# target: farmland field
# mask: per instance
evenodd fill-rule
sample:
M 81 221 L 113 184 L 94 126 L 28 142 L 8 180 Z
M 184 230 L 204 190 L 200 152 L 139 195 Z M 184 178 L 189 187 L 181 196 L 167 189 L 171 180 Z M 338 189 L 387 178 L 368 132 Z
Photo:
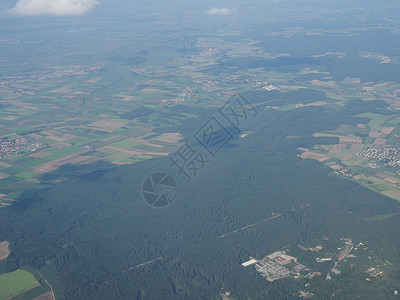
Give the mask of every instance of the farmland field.
M 29 288 L 33 288 L 36 285 L 38 285 L 38 283 L 34 276 L 30 273 L 19 269 L 13 272 L 0 275 L 0 299 L 5 299 L 15 294 L 23 291 Z
M 10 253 L 9 248 L 9 242 L 5 241 L 1 241 L 3 242 L 0 242 L 0 260 L 6 259 Z

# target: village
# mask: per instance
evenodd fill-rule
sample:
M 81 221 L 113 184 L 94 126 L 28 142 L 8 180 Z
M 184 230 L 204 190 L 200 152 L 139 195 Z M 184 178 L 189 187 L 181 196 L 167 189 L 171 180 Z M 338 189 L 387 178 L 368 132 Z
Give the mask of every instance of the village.
M 372 148 L 366 148 L 360 149 L 357 153 L 357 155 L 359 155 L 372 159 L 383 162 L 386 167 L 400 167 L 399 148 L 393 147 L 374 148 L 370 147 Z M 375 163 L 370 166 L 370 167 L 375 168 L 379 166 Z
M 13 141 L 5 140 L 1 140 L 0 143 L 0 158 L 6 158 L 11 157 L 17 154 L 27 151 L 33 152 L 40 148 L 44 147 L 46 145 L 42 143 L 33 139 L 22 137 L 23 138 L 18 138 Z
M 337 248 L 337 252 L 328 252 L 324 254 L 323 250 L 324 248 L 323 243 L 314 247 L 305 247 L 301 245 L 296 245 L 302 250 L 311 253 L 315 258 L 315 262 L 319 264 L 329 263 L 333 265 L 327 273 L 320 271 L 315 271 L 298 261 L 297 257 L 288 255 L 289 249 L 276 251 L 266 256 L 262 259 L 258 260 L 252 257 L 247 261 L 242 263 L 242 267 L 254 266 L 263 278 L 270 282 L 290 277 L 294 279 L 311 279 L 315 277 L 324 275 L 325 280 L 332 280 L 336 277 L 342 274 L 341 268 L 345 267 L 349 260 L 357 257 L 353 252 L 359 250 L 365 251 L 369 249 L 361 242 L 354 246 L 352 238 L 346 238 L 342 237 L 338 243 L 343 245 Z M 370 281 L 374 278 L 380 277 L 385 273 L 382 269 L 380 265 L 373 265 L 371 256 L 368 258 L 370 262 L 369 266 L 365 268 L 364 272 L 366 281 Z M 299 298 L 309 298 L 315 295 L 309 289 L 299 290 Z M 311 286 L 311 282 L 307 282 L 304 287 L 308 288 Z M 325 235 L 323 237 L 324 242 L 330 240 Z M 349 265 L 353 268 L 353 264 Z

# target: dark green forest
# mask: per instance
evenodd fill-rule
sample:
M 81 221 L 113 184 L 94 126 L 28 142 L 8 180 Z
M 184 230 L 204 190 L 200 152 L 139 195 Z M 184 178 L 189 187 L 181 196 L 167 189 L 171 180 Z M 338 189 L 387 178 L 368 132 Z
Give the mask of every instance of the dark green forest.
M 366 123 L 368 119 L 353 118 L 353 115 L 368 111 L 383 110 L 385 104 L 378 101 L 365 104 L 357 101 L 347 104 L 339 114 L 324 108 L 309 107 L 283 112 L 265 109 L 267 105 L 283 99 L 289 103 L 301 100 L 311 102 L 324 96 L 314 91 L 303 90 L 297 95 L 287 95 L 249 92 L 243 95 L 257 108 L 258 116 L 247 120 L 241 129 L 253 132 L 243 139 L 235 138 L 215 156 L 207 155 L 209 161 L 190 183 L 171 166 L 168 158 L 153 159 L 132 165 L 115 168 L 68 180 L 0 211 L 0 240 L 10 241 L 11 254 L 2 267 L 6 272 L 28 265 L 36 269 L 44 267 L 49 259 L 53 263 L 67 299 L 215 299 L 221 292 L 229 291 L 235 299 L 295 299 L 306 281 L 288 278 L 271 283 L 260 277 L 254 268 L 240 266 L 251 256 L 261 258 L 269 253 L 285 247 L 296 248 L 297 244 L 316 245 L 323 234 L 333 240 L 348 236 L 358 241 L 368 241 L 371 252 L 391 261 L 393 265 L 384 278 L 367 285 L 359 269 L 343 270 L 344 275 L 328 282 L 322 276 L 309 280 L 318 299 L 331 299 L 333 292 L 336 299 L 391 299 L 400 274 L 400 258 L 398 250 L 400 215 L 377 221 L 365 221 L 367 217 L 400 211 L 399 203 L 361 187 L 354 183 L 332 175 L 330 170 L 317 162 L 299 159 L 297 147 L 311 147 L 321 141 L 311 135 L 324 129 L 333 129 L 342 124 Z M 176 198 L 167 208 L 153 208 L 142 199 L 141 188 L 146 177 L 155 172 L 166 172 L 176 179 L 178 187 Z M 208 118 L 202 109 L 202 118 L 187 120 L 183 125 L 170 127 L 171 132 L 180 131 L 184 133 L 185 139 L 200 151 L 201 147 L 192 136 Z M 268 218 L 275 214 L 282 216 L 221 238 L 223 234 Z M 302 138 L 289 139 L 285 136 L 298 136 Z M 325 138 L 323 143 L 336 142 Z M 158 259 L 144 266 L 137 265 Z

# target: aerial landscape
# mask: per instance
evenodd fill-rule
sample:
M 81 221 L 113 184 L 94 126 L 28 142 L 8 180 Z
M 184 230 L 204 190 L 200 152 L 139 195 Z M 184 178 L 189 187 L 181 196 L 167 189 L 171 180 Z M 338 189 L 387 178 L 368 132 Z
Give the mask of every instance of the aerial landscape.
M 393 0 L 316 1 L 312 0 L 228 1 L 193 1 L 65 0 L 4 0 L 0 8 L 0 300 L 125 299 L 400 299 L 400 65 L 400 3 Z

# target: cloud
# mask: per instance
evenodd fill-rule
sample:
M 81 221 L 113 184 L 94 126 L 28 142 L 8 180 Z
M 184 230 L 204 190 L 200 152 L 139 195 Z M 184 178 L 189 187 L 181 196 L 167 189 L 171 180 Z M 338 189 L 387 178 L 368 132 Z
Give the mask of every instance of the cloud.
M 215 8 L 210 8 L 207 12 L 207 14 L 212 15 L 226 15 L 230 13 L 231 11 L 230 9 L 226 7 L 222 8 L 217 8 L 213 7 Z
M 82 15 L 92 10 L 95 6 L 99 4 L 98 0 L 19 0 L 15 6 L 11 10 L 12 13 L 23 16 L 32 16 L 55 15 L 59 16 L 64 15 Z

